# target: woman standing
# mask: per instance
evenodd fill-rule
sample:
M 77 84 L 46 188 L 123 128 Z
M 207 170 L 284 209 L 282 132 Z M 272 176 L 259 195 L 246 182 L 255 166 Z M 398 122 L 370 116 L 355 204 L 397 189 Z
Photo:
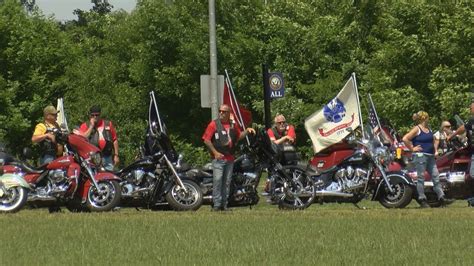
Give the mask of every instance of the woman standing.
M 424 192 L 424 172 L 427 171 L 431 177 L 434 186 L 433 188 L 441 204 L 445 205 L 451 202 L 452 200 L 445 199 L 444 193 L 439 182 L 439 173 L 436 165 L 434 144 L 435 140 L 432 132 L 428 125 L 429 117 L 428 113 L 420 110 L 417 114 L 416 126 L 411 129 L 403 138 L 403 141 L 408 148 L 413 152 L 413 161 L 416 165 L 417 177 L 417 186 L 418 198 L 421 208 L 425 208 L 429 207 L 426 196 Z

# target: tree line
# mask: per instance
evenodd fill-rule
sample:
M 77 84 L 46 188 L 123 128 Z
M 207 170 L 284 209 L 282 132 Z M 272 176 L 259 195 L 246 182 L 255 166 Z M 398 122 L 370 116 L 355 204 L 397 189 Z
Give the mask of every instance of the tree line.
M 336 95 L 352 72 L 356 73 L 364 113 L 367 93 L 371 93 L 379 115 L 387 119 L 398 129 L 405 132 L 412 123 L 410 114 L 425 109 L 432 117 L 432 127 L 437 128 L 440 121 L 452 118 L 455 113 L 467 119 L 473 84 L 474 11 L 472 1 L 443 2 L 379 1 L 317 1 L 313 0 L 263 1 L 216 1 L 218 73 L 228 68 L 238 100 L 253 112 L 253 121 L 263 125 L 262 63 L 267 63 L 270 69 L 284 72 L 286 89 L 284 98 L 272 101 L 272 113 L 282 113 L 297 127 L 298 149 L 310 154 L 311 146 L 303 126 L 304 119 Z M 27 11 L 18 0 L 1 0 L 0 5 L 0 140 L 16 154 L 29 145 L 34 125 L 42 119 L 42 110 L 46 105 L 55 104 L 57 98 L 63 97 L 70 128 L 87 119 L 88 108 L 95 104 L 101 105 L 105 116 L 116 124 L 124 162 L 132 160 L 144 138 L 149 100 L 148 91 L 155 90 L 159 108 L 176 145 L 194 163 L 202 163 L 208 160 L 201 138 L 204 129 L 210 118 L 210 109 L 200 108 L 200 75 L 209 73 L 208 1 L 163 1 L 139 0 L 132 13 L 96 5 L 90 10 L 76 10 L 77 19 L 61 22 L 45 16 L 36 8 Z

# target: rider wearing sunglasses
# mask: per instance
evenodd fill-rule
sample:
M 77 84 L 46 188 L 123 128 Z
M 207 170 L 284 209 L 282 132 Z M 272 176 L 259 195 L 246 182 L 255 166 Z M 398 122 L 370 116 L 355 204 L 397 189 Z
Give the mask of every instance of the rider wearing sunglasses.
M 117 136 L 116 131 L 111 121 L 107 120 L 101 118 L 101 110 L 100 106 L 92 106 L 89 111 L 89 121 L 83 123 L 80 127 L 80 134 L 87 138 L 90 143 L 98 147 L 101 151 L 103 156 L 103 160 L 104 166 L 109 171 L 113 170 L 114 166 L 120 162 L 119 155 L 119 149 Z

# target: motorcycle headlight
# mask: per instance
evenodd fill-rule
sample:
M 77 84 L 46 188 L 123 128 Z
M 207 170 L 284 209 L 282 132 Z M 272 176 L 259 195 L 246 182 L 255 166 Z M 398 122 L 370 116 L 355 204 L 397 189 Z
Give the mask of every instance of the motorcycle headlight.
M 90 155 L 90 159 L 93 164 L 97 166 L 100 166 L 102 162 L 102 157 L 100 153 L 98 152 L 91 152 Z
M 379 162 L 383 164 L 388 163 L 392 160 L 391 157 L 392 157 L 387 147 L 377 147 L 375 151 L 375 156 Z

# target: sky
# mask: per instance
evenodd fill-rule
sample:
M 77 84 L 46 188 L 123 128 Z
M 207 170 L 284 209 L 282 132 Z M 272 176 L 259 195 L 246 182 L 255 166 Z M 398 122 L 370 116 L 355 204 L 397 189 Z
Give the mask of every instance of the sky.
M 75 9 L 88 10 L 92 8 L 91 0 L 36 0 L 36 4 L 42 11 L 46 16 L 54 15 L 55 19 L 60 21 L 76 19 L 78 17 L 72 13 Z M 114 6 L 113 11 L 120 9 L 130 12 L 134 8 L 136 4 L 136 0 L 109 0 L 109 3 Z

